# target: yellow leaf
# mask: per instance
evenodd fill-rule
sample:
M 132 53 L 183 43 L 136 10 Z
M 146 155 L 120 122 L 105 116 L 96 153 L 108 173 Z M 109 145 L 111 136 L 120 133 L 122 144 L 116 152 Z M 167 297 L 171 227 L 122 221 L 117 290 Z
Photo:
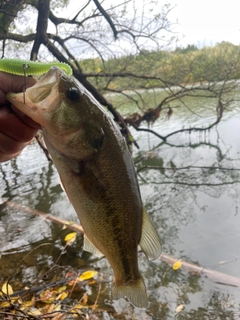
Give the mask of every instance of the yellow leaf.
M 79 276 L 79 280 L 82 281 L 90 279 L 99 273 L 97 271 L 89 270 L 91 271 L 87 271 L 83 273 L 83 274 Z
M 68 243 L 66 244 L 69 244 L 75 241 L 77 233 L 75 232 L 71 233 L 70 233 L 67 235 L 66 236 L 64 240 Z
M 68 295 L 68 293 L 66 292 L 62 292 L 62 293 L 58 295 L 57 300 L 64 300 Z
M 61 293 L 67 289 L 67 286 L 63 286 L 61 287 L 56 291 L 59 293 Z
M 176 270 L 179 269 L 182 265 L 182 264 L 181 260 L 179 260 L 174 263 L 172 268 L 174 269 L 172 270 Z
M 83 314 L 80 310 L 84 308 L 85 308 L 87 307 L 81 304 L 78 304 L 74 306 L 75 307 L 71 309 L 71 313 Z
M 7 282 L 5 282 L 2 287 L 2 289 L 1 289 L 4 294 L 8 294 L 9 295 L 13 294 L 13 290 L 10 284 L 7 284 Z
M 29 301 L 26 301 L 23 303 L 22 304 L 23 307 L 30 307 L 34 305 L 34 302 L 31 300 L 27 300 Z
M 73 307 L 75 308 L 72 308 L 72 310 L 76 309 L 80 309 L 85 308 L 87 307 L 81 304 L 77 304 Z
M 21 306 L 20 310 L 24 311 L 29 309 L 29 308 L 34 306 L 35 301 L 31 300 L 30 300 L 23 302 L 21 305 Z
M 10 306 L 10 302 L 8 301 L 3 301 L 5 302 L 1 302 L 0 305 L 2 307 L 9 307 Z

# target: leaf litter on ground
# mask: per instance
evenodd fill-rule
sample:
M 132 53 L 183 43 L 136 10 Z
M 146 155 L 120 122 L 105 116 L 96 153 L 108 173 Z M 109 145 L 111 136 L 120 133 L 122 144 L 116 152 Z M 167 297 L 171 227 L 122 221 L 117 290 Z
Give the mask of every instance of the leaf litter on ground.
M 92 314 L 97 305 L 97 300 L 93 305 L 90 301 L 88 295 L 85 291 L 85 285 L 96 285 L 96 280 L 92 279 L 99 273 L 95 270 L 88 270 L 80 274 L 73 270 L 69 272 L 69 268 L 66 273 L 62 275 L 62 279 L 54 282 L 34 287 L 26 287 L 21 290 L 14 292 L 14 274 L 7 279 L 2 285 L 0 283 L 0 319 L 3 314 L 4 319 L 19 320 L 24 319 L 44 319 L 63 320 L 71 318 L 84 319 L 89 318 L 88 314 Z M 64 249 L 75 241 L 77 234 L 74 232 L 69 234 L 63 239 L 66 243 Z M 24 259 L 19 262 L 19 267 Z M 30 252 L 26 255 L 29 256 Z M 16 272 L 17 268 L 13 271 Z

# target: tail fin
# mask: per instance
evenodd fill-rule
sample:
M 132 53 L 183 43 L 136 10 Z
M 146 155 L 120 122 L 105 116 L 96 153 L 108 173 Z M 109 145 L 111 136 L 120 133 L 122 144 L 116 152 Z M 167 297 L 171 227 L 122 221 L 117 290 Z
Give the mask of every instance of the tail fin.
M 143 278 L 141 277 L 137 280 L 135 280 L 130 283 L 119 285 L 113 283 L 112 291 L 113 299 L 117 299 L 126 297 L 127 298 L 128 298 L 133 305 L 140 308 L 147 308 L 148 304 L 148 298 L 146 293 L 146 289 Z

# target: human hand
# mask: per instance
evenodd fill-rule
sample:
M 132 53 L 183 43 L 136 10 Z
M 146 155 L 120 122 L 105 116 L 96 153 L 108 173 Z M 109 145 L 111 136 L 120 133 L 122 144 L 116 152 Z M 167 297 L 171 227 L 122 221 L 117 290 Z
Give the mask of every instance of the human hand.
M 6 96 L 7 92 L 21 92 L 25 90 L 25 84 L 23 76 L 14 75 L 2 72 L 0 72 L 0 162 L 7 161 L 20 154 L 25 146 L 29 144 L 32 140 L 38 129 L 40 128 L 38 124 L 18 110 L 7 101 Z M 36 79 L 27 77 L 26 80 L 26 87 L 30 87 L 36 83 Z

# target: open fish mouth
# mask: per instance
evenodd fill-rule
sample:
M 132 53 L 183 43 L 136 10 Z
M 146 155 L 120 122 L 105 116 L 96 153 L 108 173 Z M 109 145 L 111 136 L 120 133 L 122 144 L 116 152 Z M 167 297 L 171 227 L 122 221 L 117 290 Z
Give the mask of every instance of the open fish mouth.
M 27 89 L 26 92 L 16 93 L 7 93 L 7 99 L 22 112 L 31 118 L 36 122 L 43 126 L 44 124 L 43 119 L 43 115 L 50 107 L 56 105 L 57 100 L 59 104 L 60 93 L 59 92 L 59 85 L 60 79 L 63 79 L 63 77 L 68 77 L 57 67 L 53 67 L 37 81 L 35 85 Z

